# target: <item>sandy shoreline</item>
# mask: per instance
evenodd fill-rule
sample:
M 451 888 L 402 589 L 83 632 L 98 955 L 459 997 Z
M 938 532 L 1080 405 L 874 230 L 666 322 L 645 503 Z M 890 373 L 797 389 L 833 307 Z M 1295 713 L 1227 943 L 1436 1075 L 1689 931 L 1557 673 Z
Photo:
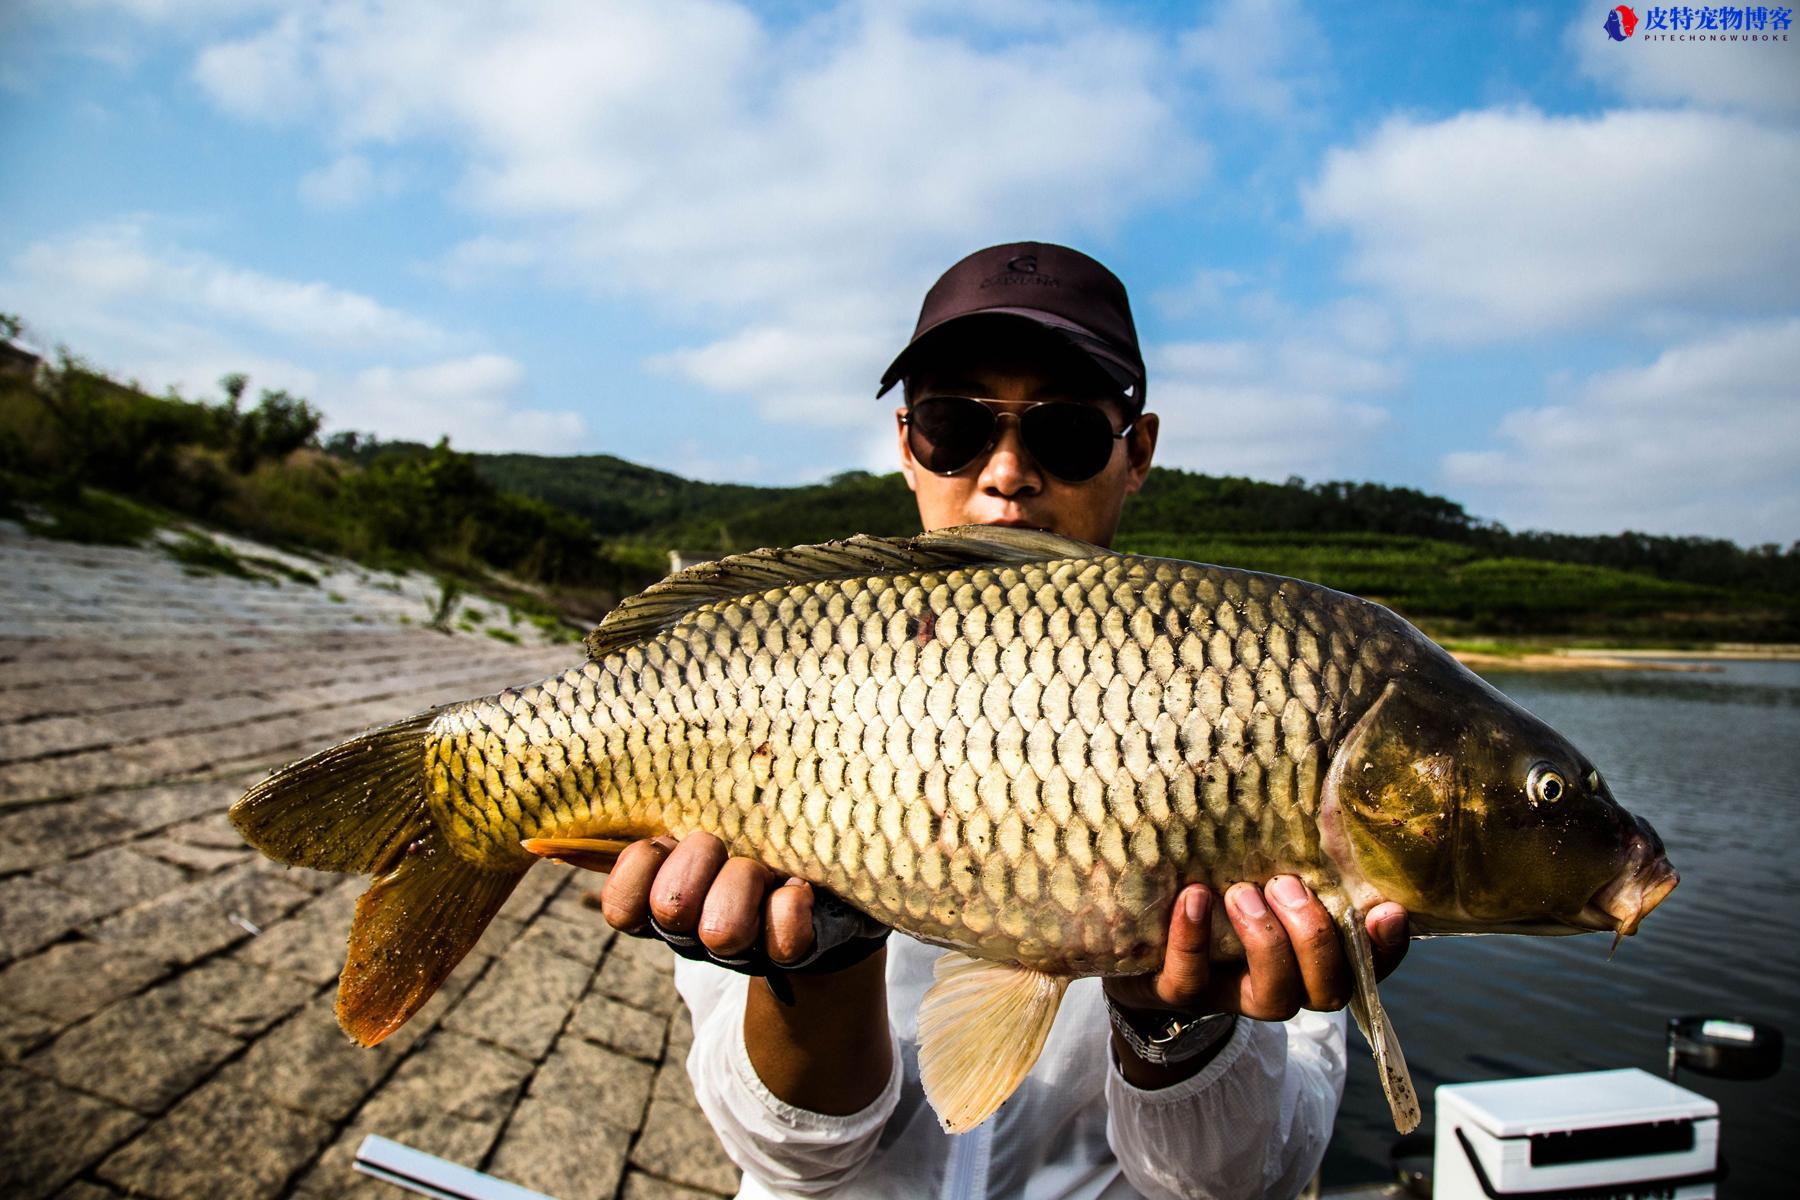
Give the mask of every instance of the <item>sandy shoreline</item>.
M 1729 643 L 1702 650 L 1576 647 L 1513 654 L 1451 649 L 1454 658 L 1473 669 L 1503 669 L 1529 671 L 1617 670 L 1696 672 L 1719 670 L 1713 663 L 1724 661 L 1800 661 L 1800 646 L 1785 644 L 1758 645 Z

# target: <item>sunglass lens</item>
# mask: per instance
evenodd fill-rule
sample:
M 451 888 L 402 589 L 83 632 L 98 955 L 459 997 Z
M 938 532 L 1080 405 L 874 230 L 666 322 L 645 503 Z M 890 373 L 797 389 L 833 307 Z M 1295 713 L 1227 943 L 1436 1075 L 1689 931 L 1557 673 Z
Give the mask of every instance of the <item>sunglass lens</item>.
M 966 466 L 987 448 L 992 438 L 995 421 L 994 413 L 978 401 L 961 397 L 931 397 L 920 401 L 912 407 L 908 430 L 909 444 L 915 458 L 928 470 L 939 473 L 952 473 Z
M 1067 482 L 1081 482 L 1099 473 L 1110 459 L 1115 438 L 1109 417 L 1096 405 L 1060 403 L 1041 404 L 1027 411 L 1021 419 L 1021 434 L 1027 449 L 1045 470 Z

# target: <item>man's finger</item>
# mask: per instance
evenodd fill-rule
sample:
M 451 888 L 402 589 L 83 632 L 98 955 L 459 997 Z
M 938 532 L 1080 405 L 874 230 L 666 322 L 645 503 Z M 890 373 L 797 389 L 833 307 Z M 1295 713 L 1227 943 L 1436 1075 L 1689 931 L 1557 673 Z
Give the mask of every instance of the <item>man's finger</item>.
M 1385 902 L 1378 905 L 1367 914 L 1366 923 L 1372 946 L 1376 978 L 1384 978 L 1394 970 L 1405 956 L 1410 945 L 1408 921 L 1405 909 L 1395 902 Z
M 723 842 L 710 834 L 696 833 L 684 838 L 658 870 L 650 892 L 650 911 L 658 923 L 671 932 L 690 933 L 698 926 L 706 894 L 726 860 L 727 852 Z
M 609 925 L 623 932 L 635 932 L 647 925 L 650 918 L 649 893 L 657 872 L 677 844 L 676 838 L 666 837 L 635 842 L 622 851 L 600 892 L 602 913 Z
M 800 880 L 789 880 L 786 884 L 771 891 L 766 904 L 764 937 L 766 951 L 772 961 L 783 964 L 797 962 L 812 951 L 814 942 L 812 921 L 813 895 L 811 885 Z
M 1202 885 L 1192 885 L 1178 894 L 1172 912 L 1165 958 L 1155 984 L 1157 998 L 1168 1007 L 1178 1010 L 1192 1008 L 1201 1004 L 1210 979 L 1210 917 L 1212 898 L 1210 890 Z
M 721 869 L 705 897 L 698 930 L 699 937 L 708 950 L 723 957 L 733 957 L 752 945 L 761 933 L 764 896 L 772 877 L 768 869 L 754 859 L 730 858 Z
M 1304 1006 L 1319 1011 L 1336 1011 L 1349 1002 L 1350 974 L 1340 937 L 1329 913 L 1300 879 L 1292 875 L 1282 875 L 1271 880 L 1264 890 L 1264 894 L 1287 933 L 1305 993 Z
M 1300 974 L 1285 928 L 1268 908 L 1257 885 L 1242 883 L 1233 886 L 1226 894 L 1227 914 L 1245 949 L 1247 968 L 1240 993 L 1239 1011 L 1245 1016 L 1266 1021 L 1286 1020 L 1297 1012 L 1304 995 Z

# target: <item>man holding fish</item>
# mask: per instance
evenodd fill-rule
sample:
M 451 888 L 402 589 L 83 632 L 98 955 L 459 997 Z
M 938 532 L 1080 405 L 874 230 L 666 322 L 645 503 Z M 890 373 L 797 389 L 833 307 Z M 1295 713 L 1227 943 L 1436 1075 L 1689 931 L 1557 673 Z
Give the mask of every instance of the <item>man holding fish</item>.
M 927 533 L 751 551 L 684 570 L 619 603 L 586 639 L 587 660 L 547 679 L 435 707 L 328 747 L 257 782 L 229 812 L 246 841 L 281 863 L 373 876 L 353 916 L 335 1015 L 354 1040 L 375 1046 L 415 1016 L 470 950 L 521 879 L 546 857 L 609 872 L 607 920 L 713 962 L 677 971 L 697 1029 L 689 1064 L 700 1103 L 745 1173 L 743 1194 L 1120 1196 L 1294 1194 L 1321 1157 L 1342 1087 L 1345 1004 L 1367 1038 L 1398 1130 L 1415 1129 L 1423 1112 L 1377 982 L 1403 952 L 1406 934 L 1633 932 L 1679 882 L 1654 828 L 1619 805 L 1593 761 L 1387 608 L 1312 583 L 1239 569 L 1106 550 L 1125 497 L 1143 483 L 1157 434 L 1123 287 L 1100 265 L 1063 247 L 1024 243 L 980 252 L 954 267 L 928 294 L 916 334 L 882 383 L 906 379 L 900 451 Z
M 603 891 L 605 918 L 624 932 L 662 936 L 683 954 L 676 981 L 693 1012 L 697 1038 L 689 1063 L 699 1101 L 745 1175 L 742 1195 L 812 1194 L 981 1196 L 1294 1195 L 1312 1176 L 1328 1142 L 1345 1075 L 1343 1008 L 1353 993 L 1353 971 L 1333 916 L 1294 874 L 1215 891 L 1191 884 L 1174 899 L 1160 971 L 1071 984 L 1041 1056 L 1002 1110 L 967 1134 L 946 1134 L 926 1102 L 918 1060 L 918 1011 L 940 949 L 903 935 L 891 939 L 830 896 L 747 857 L 730 857 L 720 838 L 698 833 L 637 841 L 621 853 Z M 906 405 L 896 413 L 901 462 L 926 530 L 974 524 L 1044 529 L 1104 546 L 1111 542 L 1126 498 L 1144 483 L 1156 444 L 1159 417 L 1144 410 L 1145 372 L 1123 285 L 1097 261 L 1062 246 L 1026 242 L 982 249 L 953 266 L 927 294 L 914 337 L 883 377 L 880 394 L 903 382 Z M 1377 976 L 1390 972 L 1407 950 L 1407 912 L 1386 902 L 1366 914 Z M 1214 941 L 1227 928 L 1242 948 L 1242 963 L 1210 961 Z

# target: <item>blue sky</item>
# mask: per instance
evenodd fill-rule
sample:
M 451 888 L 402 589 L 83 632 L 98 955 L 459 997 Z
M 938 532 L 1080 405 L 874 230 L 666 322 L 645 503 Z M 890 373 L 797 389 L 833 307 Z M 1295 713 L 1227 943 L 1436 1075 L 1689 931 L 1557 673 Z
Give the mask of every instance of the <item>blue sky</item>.
M 1800 532 L 1800 43 L 1689 43 L 1607 38 L 1604 4 L 1177 4 L 911 0 L 822 4 L 623 0 L 447 5 L 409 0 L 22 0 L 0 11 L 0 308 L 121 377 L 207 396 L 227 370 L 307 396 L 339 427 L 491 450 L 611 453 L 700 478 L 789 483 L 893 464 L 891 419 L 872 391 L 933 277 L 968 250 L 1005 239 L 1059 240 L 1089 250 L 1126 280 L 1151 366 L 1150 405 L 1165 418 L 1159 462 L 1221 473 L 1377 480 L 1439 491 L 1515 528 L 1696 533 L 1787 544 Z

